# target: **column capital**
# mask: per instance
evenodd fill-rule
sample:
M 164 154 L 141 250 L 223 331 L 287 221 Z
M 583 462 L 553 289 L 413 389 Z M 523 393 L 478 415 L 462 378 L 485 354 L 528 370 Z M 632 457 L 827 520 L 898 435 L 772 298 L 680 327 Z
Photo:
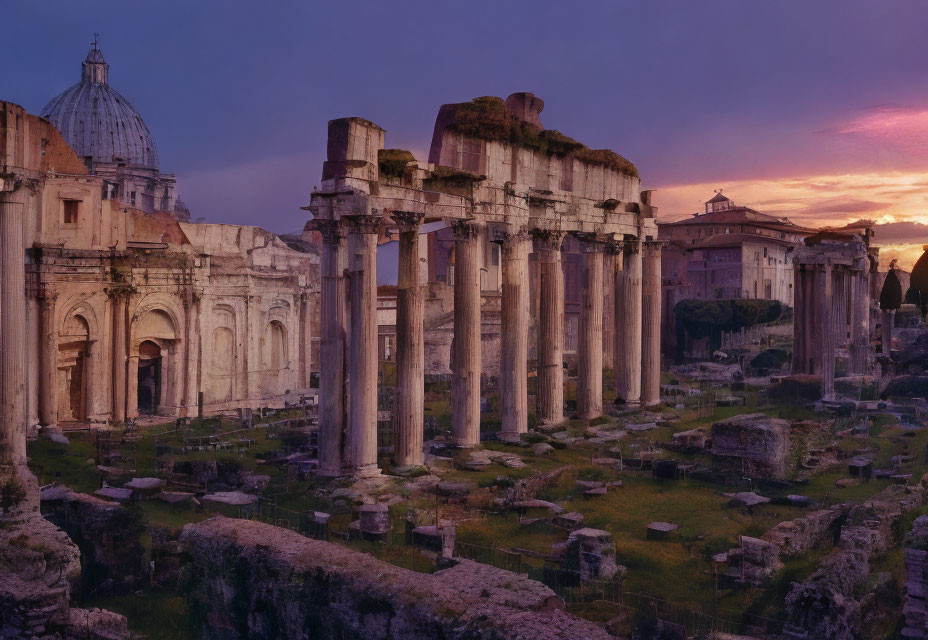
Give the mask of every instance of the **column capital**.
M 605 244 L 605 252 L 609 255 L 622 255 L 624 248 L 624 241 L 609 240 Z
M 340 244 L 346 236 L 345 228 L 339 220 L 331 219 L 324 219 L 316 218 L 311 223 L 312 228 L 320 233 L 324 244 L 332 246 Z
M 534 247 L 539 250 L 560 251 L 563 240 L 566 235 L 565 231 L 550 229 L 536 228 L 531 230 L 530 234 L 533 240 Z
M 626 236 L 622 244 L 623 246 L 623 250 L 626 255 L 631 254 L 640 253 L 642 241 L 636 237 L 626 235 Z
M 493 241 L 499 243 L 505 247 L 511 246 L 517 243 L 526 241 L 530 238 L 528 231 L 523 227 L 516 230 L 507 231 L 499 230 L 495 231 Z
M 406 232 L 417 231 L 424 217 L 424 213 L 403 211 L 393 211 L 390 216 L 401 232 Z
M 474 221 L 469 219 L 465 219 L 452 221 L 450 225 L 455 238 L 463 240 L 470 239 L 478 237 L 480 228 L 478 224 Z
M 357 214 L 353 215 L 342 216 L 342 220 L 347 226 L 349 233 L 364 234 L 379 234 L 383 222 L 384 216 L 367 214 Z

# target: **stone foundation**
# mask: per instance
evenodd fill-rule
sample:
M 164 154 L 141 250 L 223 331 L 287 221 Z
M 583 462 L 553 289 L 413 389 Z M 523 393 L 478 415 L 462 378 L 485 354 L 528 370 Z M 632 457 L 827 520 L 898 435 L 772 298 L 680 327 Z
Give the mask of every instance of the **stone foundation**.
M 256 522 L 218 517 L 184 527 L 181 541 L 193 564 L 192 611 L 199 615 L 205 639 L 261 638 L 378 639 L 428 640 L 435 638 L 473 638 L 559 640 L 606 640 L 611 636 L 599 626 L 563 612 L 563 602 L 547 587 L 525 577 L 487 565 L 461 560 L 455 566 L 427 575 L 400 568 L 346 548 L 303 537 L 295 532 Z

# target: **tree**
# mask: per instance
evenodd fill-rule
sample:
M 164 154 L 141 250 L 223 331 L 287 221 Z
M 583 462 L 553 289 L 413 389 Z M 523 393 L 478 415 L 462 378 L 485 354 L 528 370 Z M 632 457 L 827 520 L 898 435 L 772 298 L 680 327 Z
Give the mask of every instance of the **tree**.
M 902 293 L 901 284 L 896 274 L 895 269 L 893 264 L 885 279 L 880 296 L 880 308 L 884 311 L 895 311 L 902 305 Z

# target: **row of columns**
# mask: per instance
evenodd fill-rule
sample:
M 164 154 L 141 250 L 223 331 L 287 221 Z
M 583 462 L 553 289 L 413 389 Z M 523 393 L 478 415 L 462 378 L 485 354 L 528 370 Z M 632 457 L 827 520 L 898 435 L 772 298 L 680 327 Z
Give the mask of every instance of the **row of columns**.
M 794 272 L 794 354 L 792 368 L 793 373 L 814 374 L 822 378 L 822 398 L 834 399 L 835 358 L 838 347 L 848 344 L 848 371 L 852 374 L 867 374 L 869 346 L 869 310 L 870 298 L 868 270 L 853 266 L 824 262 L 816 264 L 798 264 Z M 851 335 L 848 341 L 848 327 Z
M 372 475 L 377 473 L 377 359 L 376 270 L 377 239 L 382 217 L 357 215 L 315 222 L 323 238 L 322 263 L 320 427 L 319 436 L 320 474 Z M 593 418 L 602 414 L 604 270 L 612 265 L 610 282 L 614 283 L 615 311 L 612 315 L 618 395 L 624 403 L 651 406 L 660 402 L 660 245 L 656 242 L 627 241 L 620 250 L 585 234 L 580 237 L 583 246 L 582 295 L 577 406 L 580 417 Z M 500 390 L 502 421 L 501 438 L 517 438 L 528 429 L 527 383 L 529 314 L 528 255 L 533 244 L 539 267 L 537 415 L 540 424 L 563 422 L 564 282 L 560 248 L 565 234 L 558 231 L 536 231 L 531 238 L 523 231 L 501 235 L 502 275 Z M 422 465 L 424 377 L 423 294 L 419 281 L 418 230 L 422 214 L 392 213 L 400 232 L 397 313 L 397 375 L 395 460 L 398 466 Z M 481 323 L 480 226 L 470 220 L 451 223 L 455 245 L 454 294 L 454 336 L 452 344 L 452 437 L 459 447 L 477 446 L 480 440 Z

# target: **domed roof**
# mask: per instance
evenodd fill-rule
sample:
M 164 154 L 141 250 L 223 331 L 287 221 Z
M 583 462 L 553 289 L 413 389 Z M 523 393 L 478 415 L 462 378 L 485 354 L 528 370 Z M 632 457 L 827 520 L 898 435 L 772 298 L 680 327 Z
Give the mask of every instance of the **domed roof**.
M 82 159 L 91 158 L 94 163 L 106 163 L 123 162 L 127 164 L 157 171 L 159 167 L 157 151 L 154 139 L 141 117 L 128 101 L 108 84 L 108 65 L 105 61 L 95 41 L 82 66 L 82 76 L 79 82 L 50 101 L 43 109 L 41 115 L 52 123 L 60 132 L 66 141 Z

